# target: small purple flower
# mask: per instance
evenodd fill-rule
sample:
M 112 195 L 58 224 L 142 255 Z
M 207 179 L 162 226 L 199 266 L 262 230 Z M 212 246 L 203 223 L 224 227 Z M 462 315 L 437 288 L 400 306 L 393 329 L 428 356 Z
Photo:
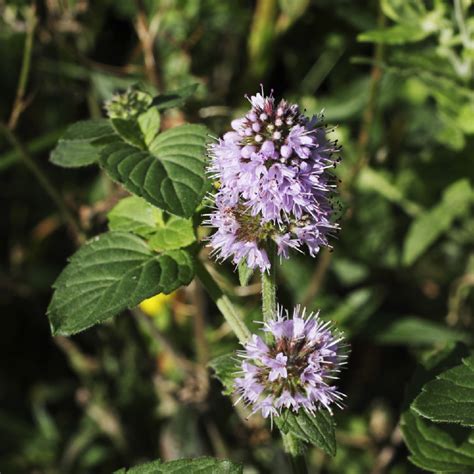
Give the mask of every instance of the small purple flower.
M 270 266 L 266 250 L 270 241 L 275 242 L 281 258 L 288 258 L 290 249 L 302 250 L 305 246 L 313 257 L 319 252 L 321 246 L 329 246 L 328 237 L 340 227 L 334 221 L 330 200 L 335 191 L 334 179 L 330 170 L 335 167 L 337 160 L 334 156 L 339 150 L 335 144 L 327 139 L 324 125 L 319 117 L 308 118 L 301 113 L 297 105 L 282 100 L 277 104 L 272 94 L 265 96 L 262 88 L 261 92 L 249 98 L 251 109 L 245 116 L 231 121 L 232 130 L 208 148 L 211 161 L 208 169 L 211 177 L 217 181 L 218 190 L 215 196 L 215 207 L 205 224 L 218 229 L 210 239 L 210 245 L 218 257 L 224 259 L 231 258 L 236 265 L 244 260 L 249 267 L 267 271 Z M 237 225 L 222 232 L 219 226 L 224 216 L 232 214 Z
M 311 414 L 323 407 L 331 411 L 332 404 L 341 407 L 344 395 L 331 383 L 337 379 L 337 375 L 346 359 L 345 348 L 342 335 L 332 328 L 330 322 L 321 321 L 318 314 L 305 314 L 298 305 L 294 310 L 292 317 L 280 307 L 273 319 L 265 323 L 263 329 L 269 335 L 266 343 L 255 333 L 239 354 L 242 359 L 239 377 L 235 379 L 234 388 L 243 400 L 252 407 L 252 413 L 260 411 L 264 417 L 280 416 L 284 410 L 289 409 L 296 413 L 301 409 Z
M 266 359 L 267 366 L 271 369 L 268 378 L 269 381 L 272 382 L 280 377 L 283 378 L 287 378 L 287 370 L 286 366 L 288 357 L 282 353 L 278 353 L 275 359 L 269 358 Z

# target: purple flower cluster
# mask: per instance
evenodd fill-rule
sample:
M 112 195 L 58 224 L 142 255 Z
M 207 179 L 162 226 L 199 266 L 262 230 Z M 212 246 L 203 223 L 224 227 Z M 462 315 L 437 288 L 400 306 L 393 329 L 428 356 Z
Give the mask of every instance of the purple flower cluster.
M 207 224 L 217 229 L 209 241 L 214 253 L 221 259 L 231 258 L 236 265 L 244 259 L 249 267 L 268 271 L 270 264 L 266 249 L 267 243 L 274 240 L 280 256 L 287 258 L 290 248 L 300 249 L 305 245 L 313 257 L 317 254 L 321 246 L 328 246 L 328 235 L 339 226 L 331 221 L 332 209 L 329 200 L 335 188 L 334 180 L 329 170 L 335 167 L 337 160 L 334 156 L 338 150 L 334 143 L 327 139 L 325 128 L 319 117 L 308 118 L 300 112 L 298 106 L 282 100 L 277 104 L 272 94 L 264 97 L 263 91 L 250 98 L 251 110 L 243 117 L 232 121 L 232 130 L 210 146 L 211 163 L 209 169 L 211 175 L 217 182 L 218 189 L 215 199 L 215 210 L 210 214 Z
M 332 330 L 330 322 L 325 322 L 319 319 L 318 314 L 305 315 L 305 310 L 296 307 L 291 318 L 280 307 L 275 318 L 264 323 L 264 331 L 271 336 L 271 342 L 266 342 L 255 333 L 239 354 L 242 359 L 240 376 L 235 379 L 235 390 L 245 402 L 252 407 L 252 413 L 260 412 L 265 417 L 280 416 L 283 410 L 290 409 L 294 412 L 304 410 L 311 414 L 323 407 L 331 411 L 331 405 L 341 406 L 343 395 L 330 382 L 337 379 L 337 375 L 347 356 L 344 353 L 343 337 Z

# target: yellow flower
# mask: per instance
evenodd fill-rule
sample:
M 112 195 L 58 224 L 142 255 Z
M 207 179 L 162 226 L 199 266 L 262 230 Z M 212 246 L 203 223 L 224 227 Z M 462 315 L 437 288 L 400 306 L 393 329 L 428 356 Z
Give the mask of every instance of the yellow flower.
M 174 297 L 175 296 L 175 292 L 167 295 L 163 293 L 158 294 L 141 302 L 139 306 L 142 311 L 146 314 L 150 316 L 155 316 L 161 312 Z

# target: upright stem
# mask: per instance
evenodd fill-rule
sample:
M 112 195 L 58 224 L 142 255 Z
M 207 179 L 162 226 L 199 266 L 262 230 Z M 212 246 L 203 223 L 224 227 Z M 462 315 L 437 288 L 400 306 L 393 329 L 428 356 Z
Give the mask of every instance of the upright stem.
M 10 117 L 8 122 L 8 126 L 11 130 L 15 129 L 19 118 L 25 107 L 24 98 L 28 81 L 30 69 L 34 35 L 37 23 L 36 8 L 33 4 L 27 15 L 27 29 L 25 43 L 23 53 L 21 69 L 19 78 L 15 100 L 12 109 Z
M 267 250 L 271 267 L 268 272 L 262 272 L 261 276 L 262 284 L 262 305 L 263 321 L 265 322 L 273 318 L 276 312 L 277 307 L 276 298 L 276 249 L 274 244 L 272 243 Z
M 262 305 L 263 321 L 266 322 L 274 318 L 277 310 L 277 306 L 276 291 L 277 287 L 276 280 L 277 254 L 275 245 L 272 242 L 267 249 L 269 259 L 271 267 L 268 272 L 262 272 Z M 282 434 L 284 448 L 290 459 L 292 470 L 294 474 L 307 474 L 307 469 L 303 451 L 303 447 L 301 441 L 296 438 L 290 433 Z
M 288 455 L 292 469 L 294 474 L 308 474 L 308 470 L 307 465 L 302 447 L 301 442 L 297 439 L 290 433 L 284 434 L 282 432 L 282 438 L 285 451 Z
M 204 287 L 211 297 L 233 331 L 241 343 L 245 343 L 249 339 L 251 335 L 249 330 L 243 321 L 238 311 L 227 296 L 221 290 L 214 279 L 205 267 L 201 261 L 197 260 L 196 265 L 196 274 Z

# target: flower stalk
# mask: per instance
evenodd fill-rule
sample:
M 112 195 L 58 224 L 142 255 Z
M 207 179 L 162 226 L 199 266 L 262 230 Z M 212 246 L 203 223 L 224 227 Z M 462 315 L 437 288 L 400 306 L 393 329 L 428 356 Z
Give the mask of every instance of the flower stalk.
M 261 272 L 262 292 L 262 307 L 263 321 L 266 322 L 273 318 L 277 311 L 276 288 L 276 262 L 277 258 L 275 245 L 271 242 L 267 251 L 268 251 L 269 258 L 271 265 L 270 270 Z
M 272 242 L 267 250 L 271 266 L 267 272 L 262 272 L 261 276 L 262 284 L 262 306 L 263 322 L 267 322 L 272 320 L 277 312 L 277 303 L 276 292 L 277 288 L 276 277 L 276 269 L 277 253 L 275 245 Z M 281 432 L 284 450 L 288 454 L 293 473 L 296 474 L 307 474 L 307 470 L 306 461 L 304 457 L 304 444 L 290 433 L 285 434 Z M 272 338 L 270 334 L 267 334 L 266 339 Z

